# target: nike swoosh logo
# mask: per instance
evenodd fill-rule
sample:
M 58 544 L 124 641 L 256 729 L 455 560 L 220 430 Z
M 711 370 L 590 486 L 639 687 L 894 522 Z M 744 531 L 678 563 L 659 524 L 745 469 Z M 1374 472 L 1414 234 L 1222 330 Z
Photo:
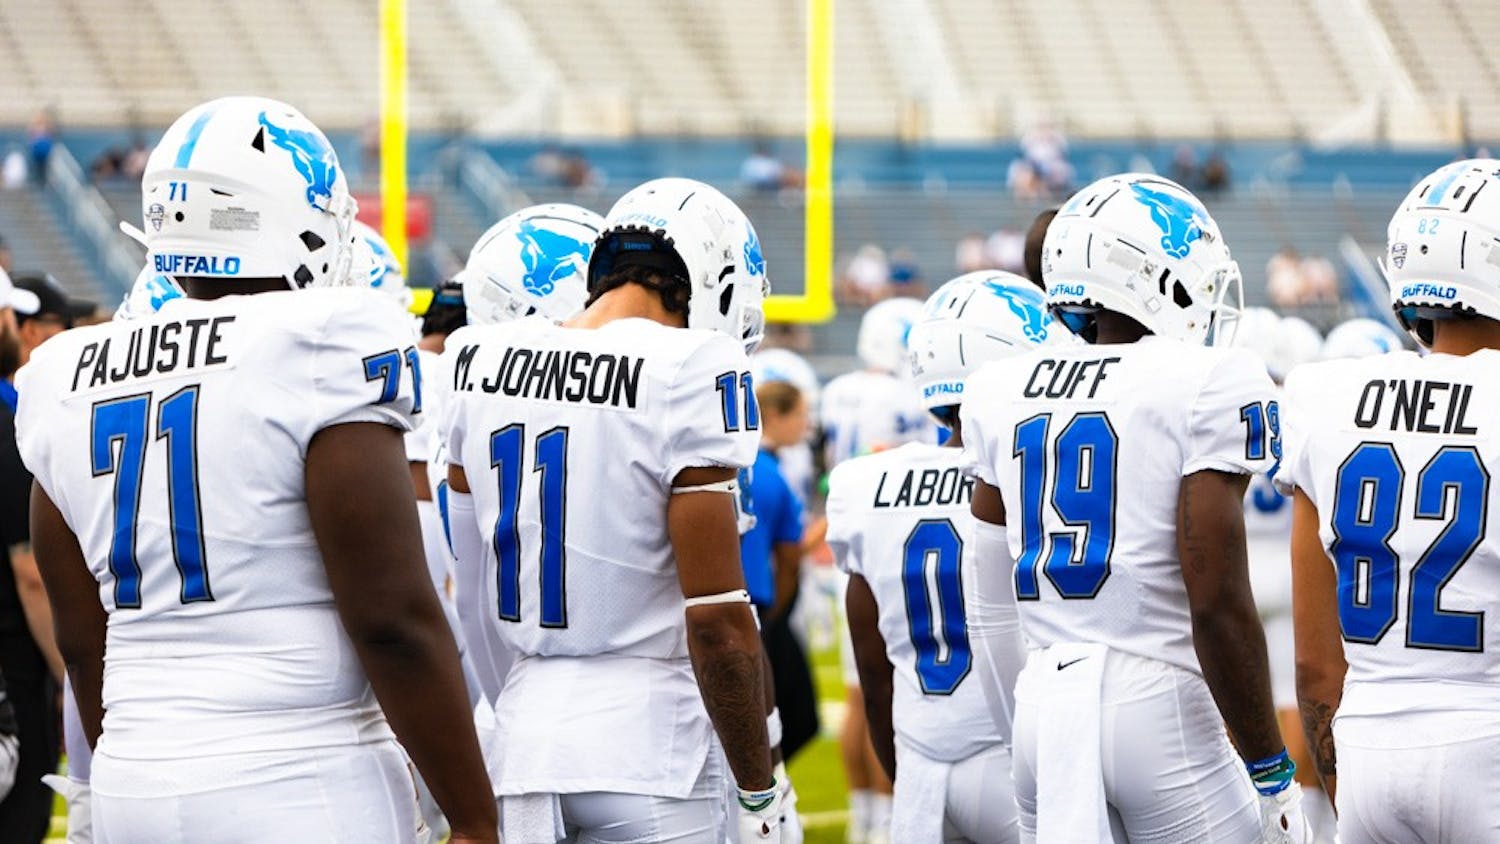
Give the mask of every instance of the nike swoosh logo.
M 1056 669 L 1060 671 L 1070 666 L 1087 658 L 1088 657 L 1080 657 L 1064 662 L 1059 662 Z

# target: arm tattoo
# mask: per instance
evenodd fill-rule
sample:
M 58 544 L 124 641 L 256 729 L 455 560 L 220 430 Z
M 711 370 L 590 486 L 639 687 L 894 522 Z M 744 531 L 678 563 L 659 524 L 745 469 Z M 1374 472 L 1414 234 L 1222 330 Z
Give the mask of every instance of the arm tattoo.
M 1309 748 L 1319 775 L 1323 777 L 1336 775 L 1336 758 L 1335 745 L 1331 725 L 1336 708 L 1322 701 L 1300 701 L 1299 709 Z
M 757 652 L 727 651 L 701 661 L 696 660 L 698 681 L 704 702 L 724 749 L 727 760 L 737 779 L 748 778 L 752 782 L 770 779 L 769 758 L 763 749 L 767 747 L 766 714 L 761 675 L 762 656 Z

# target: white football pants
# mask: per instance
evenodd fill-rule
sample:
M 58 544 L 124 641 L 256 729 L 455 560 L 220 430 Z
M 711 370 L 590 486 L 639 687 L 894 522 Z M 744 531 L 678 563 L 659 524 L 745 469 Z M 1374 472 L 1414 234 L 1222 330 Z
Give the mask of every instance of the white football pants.
M 1098 717 L 1104 793 L 1114 840 L 1158 844 L 1179 844 L 1183 842 L 1250 842 L 1260 840 L 1261 828 L 1256 795 L 1242 762 L 1230 746 L 1220 714 L 1201 675 L 1158 661 L 1110 650 L 1106 653 Z M 1048 680 L 1043 674 L 1060 670 L 1036 650 L 1017 680 L 1013 767 L 1022 841 L 1037 841 L 1037 769 L 1060 761 L 1037 758 L 1038 731 L 1050 716 L 1038 704 L 1034 688 Z M 1048 801 L 1066 807 L 1068 795 Z
M 415 840 L 419 824 L 413 780 L 400 747 L 392 740 L 362 745 L 219 756 L 182 760 L 124 760 L 97 752 L 93 758 L 92 789 L 93 832 L 95 844 L 283 844 L 294 841 L 314 841 L 334 844 L 406 844 Z
M 1455 711 L 1362 717 L 1336 716 L 1333 727 L 1337 760 L 1338 833 L 1343 844 L 1500 841 L 1500 713 Z

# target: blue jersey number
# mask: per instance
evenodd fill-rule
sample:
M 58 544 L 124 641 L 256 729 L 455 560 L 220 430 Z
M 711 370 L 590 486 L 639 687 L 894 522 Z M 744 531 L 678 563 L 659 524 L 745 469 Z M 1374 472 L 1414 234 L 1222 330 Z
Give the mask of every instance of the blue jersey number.
M 1250 403 L 1241 408 L 1240 416 L 1246 427 L 1246 442 L 1245 455 L 1247 460 L 1265 460 L 1268 452 L 1275 464 L 1269 473 L 1274 476 L 1282 456 L 1282 441 L 1279 420 L 1279 403 L 1275 400 L 1264 403 Z
M 96 403 L 91 410 L 91 468 L 94 477 L 114 475 L 114 520 L 108 563 L 113 578 L 116 608 L 140 608 L 141 604 L 141 573 L 135 551 L 152 400 L 152 394 L 143 394 Z M 196 407 L 200 388 L 196 385 L 181 389 L 162 401 L 157 409 L 156 441 L 166 440 L 168 515 L 171 532 L 173 557 L 181 577 L 180 601 L 184 603 L 213 600 L 208 576 L 197 475 L 196 442 Z
M 759 429 L 758 407 L 754 393 L 751 374 L 747 372 L 726 372 L 716 378 L 716 388 L 720 394 L 724 427 L 726 432 L 735 432 L 741 430 L 741 408 L 743 408 L 743 430 L 754 431 Z
M 916 671 L 925 695 L 948 695 L 953 693 L 971 669 L 972 657 L 967 632 L 961 572 L 962 541 L 950 519 L 921 520 L 906 539 L 903 554 L 903 584 L 911 639 L 917 654 Z M 936 587 L 935 595 L 929 587 L 929 571 Z
M 1400 560 L 1389 542 L 1398 529 L 1405 471 L 1390 443 L 1362 443 L 1339 468 L 1331 524 L 1334 535 L 1330 550 L 1338 576 L 1338 603 L 1343 637 L 1350 642 L 1377 644 L 1397 620 Z M 1447 521 L 1447 526 L 1415 563 L 1409 575 L 1406 646 L 1417 648 L 1474 652 L 1483 650 L 1483 612 L 1446 611 L 1440 607 L 1440 592 L 1484 539 L 1490 477 L 1477 452 L 1471 447 L 1448 446 L 1439 450 L 1418 475 L 1414 518 Z
M 378 403 L 383 404 L 395 401 L 398 396 L 403 363 L 410 371 L 413 384 L 413 414 L 421 413 L 422 378 L 418 350 L 414 347 L 409 347 L 403 352 L 394 349 L 362 359 L 367 382 L 380 381 L 382 391 Z
M 1016 563 L 1015 577 L 1018 600 L 1039 600 L 1038 564 L 1062 598 L 1083 599 L 1094 597 L 1108 577 L 1114 538 L 1117 436 L 1105 414 L 1093 412 L 1075 415 L 1062 430 L 1053 444 L 1054 463 L 1048 461 L 1050 414 L 1037 415 L 1017 425 L 1014 436 L 1014 455 L 1021 461 L 1021 496 L 1022 552 Z M 1069 527 L 1080 528 L 1080 532 L 1044 533 L 1044 510 L 1047 506 Z
M 556 427 L 536 437 L 532 473 L 539 475 L 541 538 L 540 561 L 541 627 L 567 628 L 566 593 L 566 557 L 565 548 L 568 427 Z M 499 619 L 515 622 L 521 621 L 519 504 L 522 491 L 523 453 L 526 439 L 524 426 L 516 424 L 494 432 L 490 440 L 492 467 L 498 471 L 500 498 L 500 516 L 495 525 L 493 544 L 499 565 L 497 580 Z

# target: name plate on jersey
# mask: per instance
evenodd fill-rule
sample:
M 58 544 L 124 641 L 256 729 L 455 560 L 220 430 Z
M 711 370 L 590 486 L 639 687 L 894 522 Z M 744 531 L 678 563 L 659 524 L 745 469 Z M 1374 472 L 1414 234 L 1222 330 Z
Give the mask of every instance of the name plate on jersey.
M 141 324 L 126 334 L 115 332 L 82 346 L 74 370 L 70 391 L 75 397 L 126 385 L 145 384 L 185 375 L 231 369 L 235 366 L 237 346 L 233 314 Z
M 506 347 L 502 353 L 493 348 L 476 344 L 464 346 L 457 354 L 454 375 L 454 391 L 495 393 L 561 404 L 588 405 L 621 410 L 636 410 L 645 400 L 645 386 L 642 379 L 643 358 L 606 352 L 600 353 L 569 349 L 533 349 L 522 347 Z

